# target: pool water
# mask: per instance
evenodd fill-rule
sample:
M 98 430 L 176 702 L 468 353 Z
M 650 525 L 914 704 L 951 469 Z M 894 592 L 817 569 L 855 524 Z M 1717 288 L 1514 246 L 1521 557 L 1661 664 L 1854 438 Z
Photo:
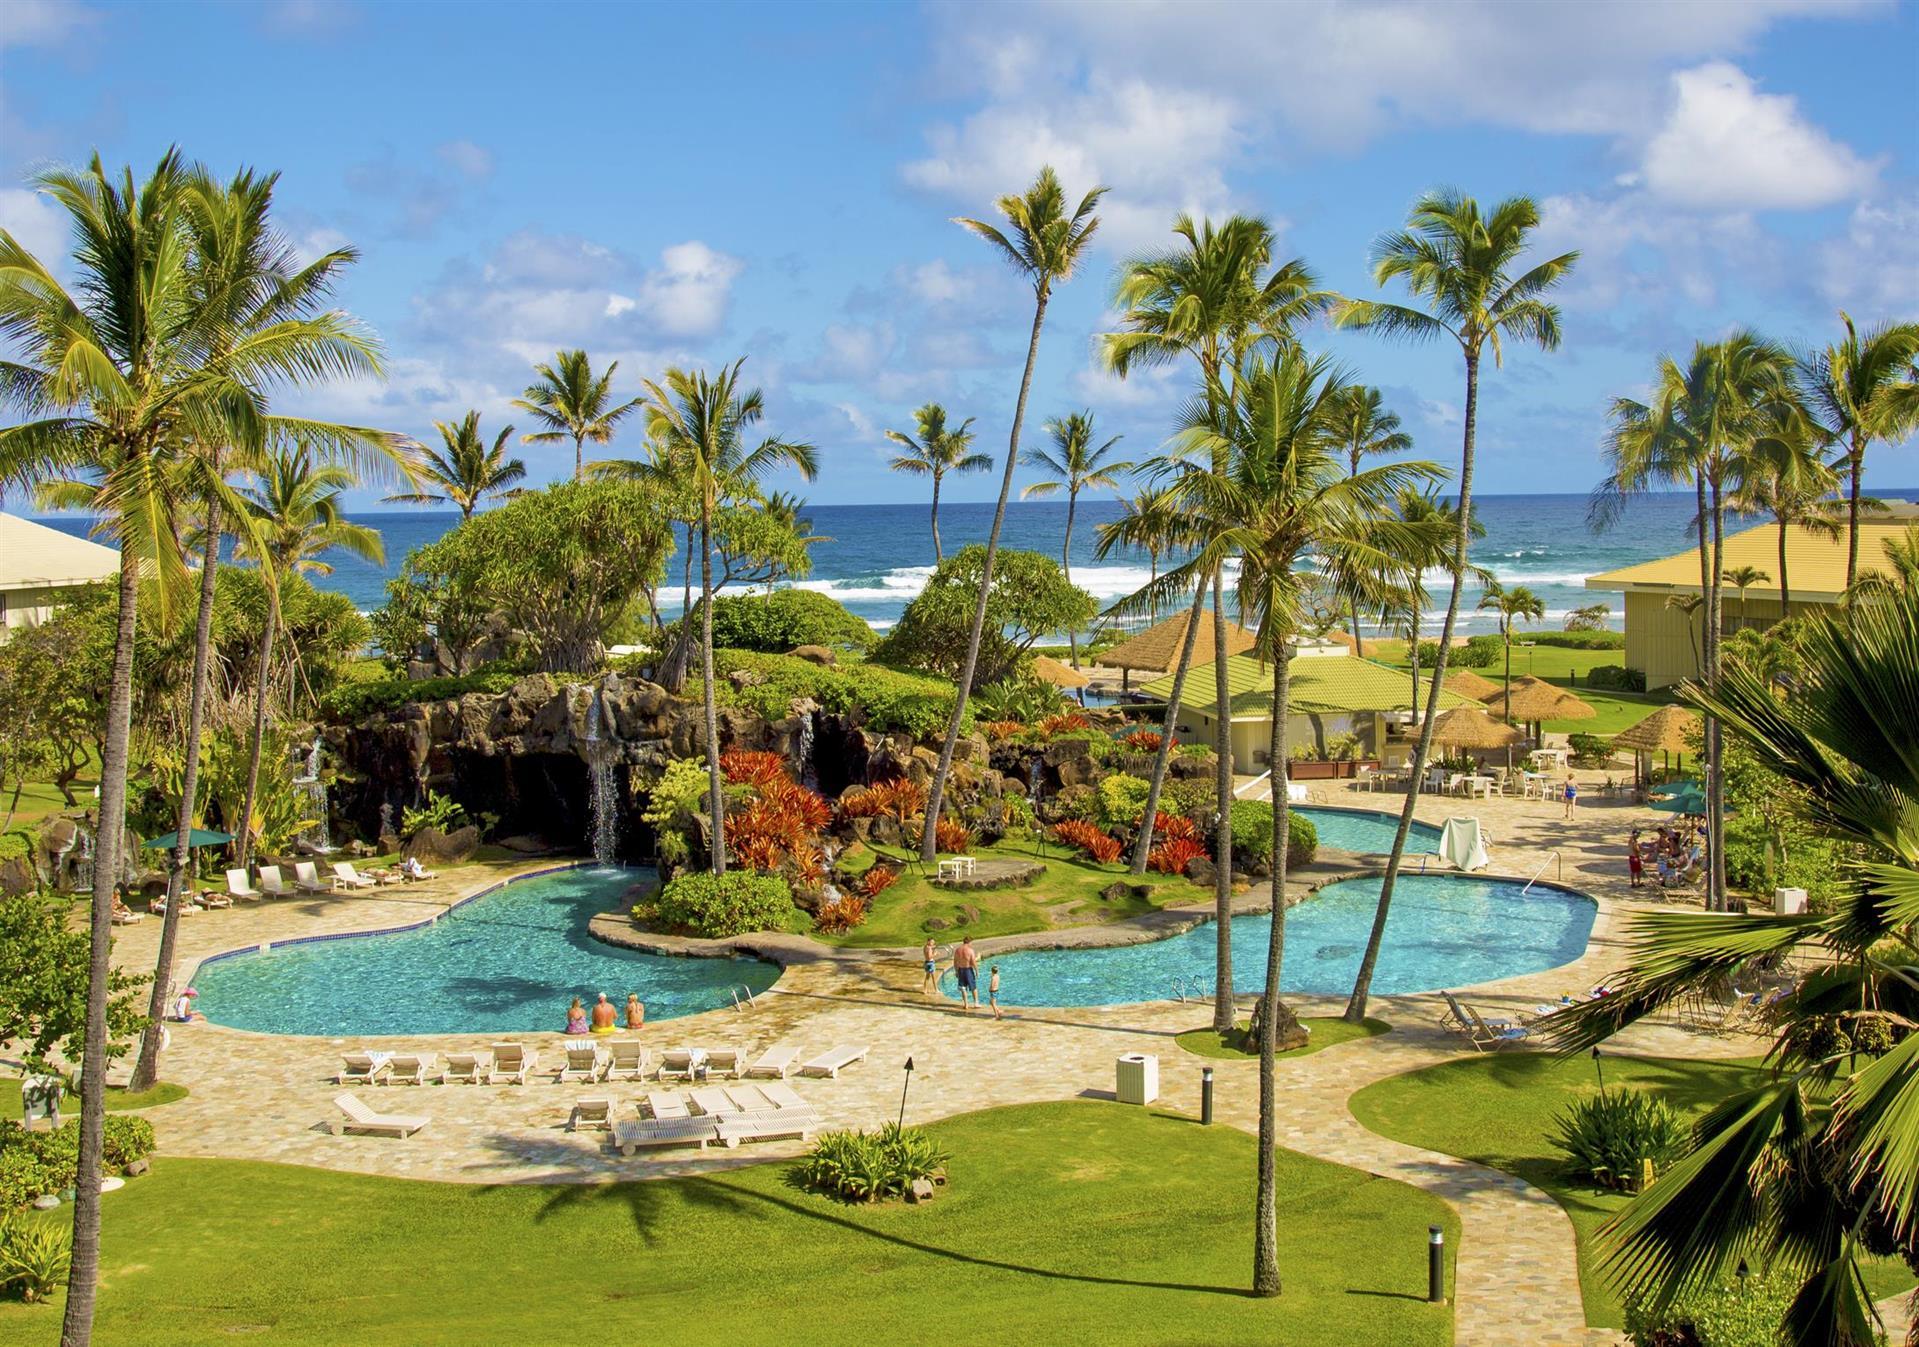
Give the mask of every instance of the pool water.
M 1311 820 L 1317 830 L 1320 845 L 1360 853 L 1390 853 L 1398 822 L 1398 815 L 1377 811 L 1295 805 L 1291 810 Z M 1410 854 L 1435 853 L 1441 829 L 1415 820 L 1409 833 L 1406 851 Z
M 590 1007 L 599 991 L 623 1007 L 628 992 L 638 992 L 650 1022 L 732 1005 L 729 989 L 745 985 L 757 993 L 773 985 L 780 969 L 762 960 L 689 958 L 655 955 L 608 946 L 586 934 L 591 916 L 620 907 L 626 892 L 646 871 L 575 869 L 514 882 L 454 909 L 432 925 L 400 932 L 287 944 L 203 962 L 195 978 L 196 1007 L 216 1023 L 264 1033 L 336 1036 L 424 1033 L 561 1031 L 570 999 L 577 995 Z
M 1597 906 L 1587 897 L 1541 885 L 1520 896 L 1524 881 L 1404 874 L 1398 880 L 1373 984 L 1376 994 L 1400 994 L 1454 988 L 1552 968 L 1578 959 L 1586 947 Z M 1210 921 L 1170 939 L 1132 946 L 1015 952 L 983 960 L 1001 969 L 1001 1001 L 1010 1005 L 1076 1007 L 1171 999 L 1177 981 L 1188 995 L 1210 995 L 1214 984 L 1216 929 Z M 1287 912 L 1281 986 L 1285 992 L 1313 995 L 1349 994 L 1376 911 L 1380 880 L 1370 877 L 1331 884 Z M 1233 964 L 1236 991 L 1257 992 L 1263 988 L 1270 916 L 1233 918 Z

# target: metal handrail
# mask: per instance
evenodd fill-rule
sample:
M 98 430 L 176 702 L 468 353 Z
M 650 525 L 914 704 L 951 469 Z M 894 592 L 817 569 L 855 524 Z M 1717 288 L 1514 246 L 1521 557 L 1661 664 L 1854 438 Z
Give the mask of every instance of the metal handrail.
M 1558 865 L 1557 880 L 1563 883 L 1563 855 L 1559 850 L 1551 852 L 1522 890 L 1522 897 L 1526 895 L 1537 882 L 1547 866 L 1557 861 Z
M 733 1001 L 736 1012 L 742 1013 L 756 1004 L 752 990 L 749 985 L 743 983 L 728 989 Z M 740 995 L 741 991 L 745 993 L 744 1005 Z
M 1270 768 L 1265 772 L 1259 775 L 1242 787 L 1235 788 L 1232 796 L 1236 799 L 1244 798 L 1245 792 L 1252 790 L 1262 782 L 1268 780 L 1272 775 L 1272 769 Z

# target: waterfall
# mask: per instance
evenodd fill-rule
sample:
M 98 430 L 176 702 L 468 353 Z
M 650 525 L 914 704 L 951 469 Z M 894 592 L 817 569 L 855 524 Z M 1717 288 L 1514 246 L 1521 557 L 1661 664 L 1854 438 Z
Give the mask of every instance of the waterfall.
M 321 778 L 323 746 L 321 737 L 316 733 L 304 761 L 304 773 L 292 782 L 308 802 L 316 820 L 314 826 L 302 832 L 296 840 L 306 851 L 323 854 L 334 850 L 330 840 L 328 787 Z
M 1029 760 L 1029 793 L 1032 801 L 1037 805 L 1040 795 L 1041 759 L 1036 757 Z
M 590 843 L 594 859 L 603 865 L 617 862 L 619 841 L 618 788 L 611 755 L 604 745 L 600 733 L 602 722 L 602 690 L 596 686 L 590 696 L 586 722 L 586 756 L 590 777 L 589 809 L 590 817 Z
M 816 758 L 816 712 L 808 712 L 801 717 L 796 746 L 800 762 L 800 783 L 808 789 L 817 791 L 819 787 L 819 777 Z

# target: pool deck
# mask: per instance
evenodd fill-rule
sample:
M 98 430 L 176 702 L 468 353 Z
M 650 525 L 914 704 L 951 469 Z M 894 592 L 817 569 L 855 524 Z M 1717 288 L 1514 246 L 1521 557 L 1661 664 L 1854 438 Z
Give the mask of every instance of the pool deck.
M 1215 1068 L 1219 1122 L 1255 1130 L 1257 1064 L 1193 1058 L 1171 1039 L 1210 1020 L 1210 1006 L 1170 1001 L 1090 1009 L 1008 1010 L 1002 1022 L 921 999 L 917 952 L 830 950 L 797 936 L 752 942 L 789 964 L 776 986 L 745 1013 L 726 1010 L 649 1024 L 634 1033 L 655 1060 L 669 1046 L 799 1047 L 803 1060 L 840 1043 L 868 1046 L 869 1057 L 837 1078 L 792 1081 L 832 1126 L 871 1126 L 896 1115 L 906 1058 L 915 1063 L 906 1113 L 918 1123 L 998 1105 L 1078 1098 L 1111 1099 L 1116 1055 L 1138 1051 L 1160 1056 L 1161 1109 L 1197 1114 L 1201 1065 Z M 799 1154 L 799 1142 L 747 1144 L 734 1151 L 667 1150 L 620 1158 L 599 1134 L 563 1130 L 575 1098 L 610 1093 L 625 1114 L 643 1090 L 635 1084 L 555 1086 L 564 1038 L 556 1033 L 510 1035 L 538 1047 L 543 1068 L 528 1086 L 358 1087 L 376 1110 L 427 1115 L 432 1124 L 408 1141 L 330 1135 L 341 1050 L 360 1047 L 440 1052 L 487 1046 L 489 1036 L 438 1035 L 346 1040 L 263 1035 L 198 1022 L 174 1027 L 163 1076 L 190 1088 L 189 1098 L 148 1112 L 165 1154 L 262 1159 L 398 1177 L 472 1183 L 569 1183 L 693 1174 Z M 1486 1347 L 1536 1347 L 1617 1340 L 1583 1325 L 1570 1222 L 1547 1195 L 1504 1173 L 1390 1141 L 1359 1126 L 1346 1107 L 1351 1093 L 1381 1078 L 1471 1054 L 1438 1024 L 1436 996 L 1376 997 L 1370 1013 L 1393 1024 L 1393 1032 L 1278 1064 L 1282 1145 L 1437 1192 L 1459 1211 L 1457 1342 Z M 1623 845 L 1628 828 L 1664 817 L 1621 800 L 1584 799 L 1569 823 L 1555 801 L 1422 799 L 1417 817 L 1437 825 L 1451 813 L 1476 814 L 1491 835 L 1492 875 L 1530 877 L 1555 849 L 1563 856 L 1563 883 L 1596 897 L 1599 910 L 1586 952 L 1570 965 L 1473 988 L 1467 999 L 1488 1013 L 1509 1013 L 1591 987 L 1621 963 L 1622 919 L 1641 906 L 1624 876 Z M 450 868 L 432 885 L 263 903 L 183 919 L 179 941 L 182 978 L 209 954 L 261 942 L 413 924 L 500 878 L 550 867 L 552 861 Z M 1614 1051 L 1693 1057 L 1747 1056 L 1762 1046 L 1753 1038 L 1713 1038 L 1666 1021 L 1629 1029 Z M 150 970 L 160 922 L 151 919 L 116 932 L 115 960 L 134 970 Z M 1403 796 L 1352 791 L 1347 783 L 1314 783 L 1315 803 L 1395 810 Z M 1288 998 L 1303 1015 L 1338 1014 L 1341 1000 Z M 1264 885 L 1241 898 L 1247 910 L 1268 904 Z M 1344 863 L 1314 868 L 1335 876 L 1364 868 Z

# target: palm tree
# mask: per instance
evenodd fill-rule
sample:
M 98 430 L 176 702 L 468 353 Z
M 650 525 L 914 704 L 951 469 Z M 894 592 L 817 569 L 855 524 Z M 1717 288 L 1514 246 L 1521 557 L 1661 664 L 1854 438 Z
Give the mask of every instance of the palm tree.
M 1045 316 L 1055 286 L 1069 280 L 1100 224 L 1096 210 L 1105 188 L 1092 188 L 1070 213 L 1056 173 L 1046 166 L 1023 195 L 1001 197 L 996 204 L 1010 232 L 978 219 L 961 218 L 955 221 L 991 245 L 1026 278 L 1034 291 L 1035 305 L 1028 350 L 1013 415 L 1001 486 L 985 551 L 967 649 L 958 680 L 954 707 L 928 791 L 921 857 L 930 864 L 937 855 L 936 828 L 975 673 L 992 586 L 994 564 L 1019 451 L 1019 443 Z
M 1911 826 L 1912 801 L 1919 797 L 1919 762 L 1887 727 L 1919 722 L 1912 649 L 1919 622 L 1919 590 L 1887 589 L 1879 601 L 1821 612 L 1803 620 L 1798 652 L 1803 664 L 1791 698 L 1778 697 L 1765 670 L 1730 654 L 1714 690 L 1688 683 L 1680 693 L 1785 780 L 1782 803 L 1806 827 L 1869 859 L 1845 870 L 1831 904 L 1808 916 L 1659 912 L 1636 915 L 1629 926 L 1630 966 L 1608 979 L 1606 997 L 1553 1015 L 1544 1024 L 1564 1051 L 1582 1050 L 1690 996 L 1723 986 L 1752 961 L 1777 966 L 1795 960 L 1815 970 L 1768 1009 L 1775 1038 L 1763 1081 L 1724 1098 L 1698 1128 L 1693 1149 L 1601 1229 L 1601 1246 L 1609 1280 L 1656 1303 L 1727 1277 L 1745 1260 L 1785 1270 L 1802 1284 L 1787 1313 L 1781 1340 L 1863 1347 L 1876 1340 L 1877 1319 L 1859 1269 L 1866 1253 L 1915 1257 L 1913 1193 L 1919 1182 L 1918 1036 L 1906 1031 L 1919 1011 L 1919 972 L 1910 935 L 1919 914 L 1919 833 Z
M 1467 572 L 1480 364 L 1487 346 L 1499 366 L 1505 340 L 1518 340 L 1552 351 L 1560 343 L 1559 310 L 1543 298 L 1574 266 L 1579 254 L 1570 251 L 1512 275 L 1541 219 L 1537 203 L 1523 196 L 1509 198 L 1484 215 L 1475 199 L 1448 191 L 1426 195 L 1412 208 L 1408 229 L 1383 236 L 1374 248 L 1376 284 L 1400 278 L 1414 297 L 1426 300 L 1430 311 L 1379 301 L 1346 301 L 1336 313 L 1340 326 L 1368 328 L 1407 341 L 1453 340 L 1460 347 L 1465 367 L 1465 397 L 1451 589 L 1409 784 L 1383 881 L 1374 922 L 1345 1015 L 1354 1024 L 1362 1021 L 1423 776 L 1430 754 L 1439 701 Z
M 1848 479 L 1848 557 L 1846 583 L 1850 585 L 1857 579 L 1862 478 L 1867 447 L 1876 440 L 1899 441 L 1919 425 L 1919 379 L 1914 370 L 1919 361 L 1919 322 L 1886 323 L 1869 331 L 1862 339 L 1850 315 L 1842 310 L 1839 315 L 1847 333 L 1842 341 L 1799 362 L 1798 377 L 1806 400 L 1819 420 L 1828 442 L 1837 445 Z
M 385 496 L 387 503 L 428 504 L 453 504 L 460 509 L 463 521 L 469 518 L 487 496 L 512 493 L 510 489 L 527 475 L 522 460 L 507 457 L 505 447 L 515 428 L 510 424 L 500 431 L 489 450 L 479 429 L 480 411 L 470 410 L 457 425 L 435 421 L 434 426 L 443 439 L 443 452 L 422 445 L 412 469 L 422 485 L 431 489 Z
M 253 540 L 242 540 L 240 552 L 258 563 L 268 599 L 267 618 L 258 659 L 249 763 L 239 816 L 229 824 L 236 836 L 236 866 L 247 867 L 253 832 L 253 811 L 265 738 L 273 651 L 280 623 L 280 582 L 296 573 L 330 575 L 333 566 L 320 557 L 335 547 L 378 565 L 384 565 L 384 546 L 378 530 L 348 521 L 343 514 L 343 492 L 358 480 L 352 469 L 342 464 L 319 464 L 308 446 L 298 445 L 270 453 L 259 466 L 258 484 L 241 492 L 255 527 Z
M 619 362 L 611 362 L 603 373 L 595 375 L 585 350 L 559 350 L 551 364 L 535 364 L 538 380 L 510 404 L 532 416 L 544 429 L 524 435 L 522 443 L 559 443 L 571 437 L 576 453 L 575 481 L 583 479 L 583 443 L 609 444 L 619 422 L 642 405 L 641 397 L 615 405 L 609 388 Z
M 1300 259 L 1273 265 L 1274 235 L 1265 220 L 1235 215 L 1216 226 L 1181 214 L 1172 225 L 1180 244 L 1163 252 L 1135 257 L 1122 265 L 1113 300 L 1123 329 L 1101 338 L 1101 358 L 1123 379 L 1136 366 L 1167 365 L 1190 357 L 1198 362 L 1202 378 L 1202 401 L 1216 413 L 1229 402 L 1241 362 L 1260 349 L 1293 345 L 1292 327 L 1323 312 L 1333 299 Z M 1216 982 L 1213 1027 L 1223 1033 L 1232 1028 L 1230 812 L 1233 784 L 1229 722 L 1222 716 L 1215 737 L 1215 786 L 1222 816 L 1215 838 Z M 1215 573 L 1208 581 L 1213 591 L 1214 650 L 1227 648 L 1223 577 Z M 1224 657 L 1214 660 L 1215 699 L 1222 706 L 1229 703 L 1228 666 Z M 1190 625 L 1175 679 L 1183 685 L 1184 665 L 1194 647 Z M 1143 844 L 1150 845 L 1154 819 L 1148 814 L 1142 824 Z
M 1336 412 L 1336 425 L 1340 444 L 1347 457 L 1350 474 L 1356 474 L 1367 457 L 1409 452 L 1413 445 L 1412 437 L 1401 429 L 1401 418 L 1395 413 L 1384 409 L 1381 391 L 1373 387 L 1355 385 L 1347 390 Z M 1350 612 L 1355 656 L 1365 657 L 1357 608 Z
M 742 389 L 739 379 L 743 358 L 715 375 L 669 367 L 662 384 L 646 380 L 645 411 L 650 441 L 659 448 L 653 464 L 639 466 L 669 480 L 691 486 L 698 499 L 702 627 L 703 699 L 708 767 L 711 871 L 716 875 L 725 874 L 724 803 L 712 639 L 712 535 L 714 515 L 723 501 L 736 497 L 757 498 L 759 481 L 779 466 L 793 466 L 810 482 L 818 472 L 813 446 L 770 437 L 749 448 L 743 433 L 764 415 L 764 399 L 759 389 Z
M 1425 573 L 1432 568 L 1449 568 L 1453 559 L 1452 543 L 1458 527 L 1458 509 L 1432 490 L 1405 490 L 1400 493 L 1394 505 L 1399 521 L 1406 526 L 1410 551 L 1401 560 L 1401 568 L 1392 606 L 1402 617 L 1411 671 L 1410 706 L 1412 715 L 1419 716 L 1420 650 L 1421 619 L 1430 598 L 1424 582 Z M 1483 588 L 1495 582 L 1491 572 L 1471 565 L 1468 572 Z M 1466 521 L 1471 540 L 1484 538 L 1487 529 L 1475 515 Z
M 1790 530 L 1796 526 L 1817 537 L 1836 541 L 1845 530 L 1845 504 L 1830 497 L 1838 483 L 1838 475 L 1814 450 L 1810 439 L 1805 434 L 1785 433 L 1757 441 L 1749 457 L 1749 467 L 1733 499 L 1733 507 L 1742 514 L 1769 514 L 1776 524 L 1782 619 L 1791 616 L 1788 544 Z
M 1664 607 L 1668 610 L 1680 612 L 1686 621 L 1695 667 L 1703 669 L 1704 663 L 1700 631 L 1697 620 L 1704 610 L 1706 600 L 1703 595 L 1670 594 L 1665 598 Z
M 1028 449 L 1021 456 L 1025 465 L 1053 475 L 1048 479 L 1031 484 L 1022 490 L 1022 499 L 1043 498 L 1065 490 L 1068 496 L 1068 509 L 1062 541 L 1062 568 L 1067 581 L 1071 581 L 1070 552 L 1078 495 L 1087 490 L 1106 488 L 1117 490 L 1119 474 L 1132 471 L 1134 464 L 1128 461 L 1109 460 L 1107 456 L 1122 437 L 1116 435 L 1094 448 L 1095 431 L 1091 410 L 1076 412 L 1048 421 L 1045 427 L 1053 442 L 1054 450 Z M 1078 667 L 1077 631 L 1068 633 L 1073 666 Z
M 1545 606 L 1542 600 L 1526 586 L 1516 586 L 1508 591 L 1498 580 L 1494 579 L 1486 584 L 1477 606 L 1478 611 L 1493 611 L 1497 613 L 1499 630 L 1504 647 L 1504 684 L 1508 707 L 1505 719 L 1511 724 L 1510 700 L 1512 635 L 1515 623 L 1522 620 L 1541 620 L 1545 613 Z
M 1771 578 L 1765 570 L 1748 565 L 1742 565 L 1722 571 L 1721 577 L 1725 582 L 1733 585 L 1738 592 L 1740 609 L 1739 618 L 1741 629 L 1746 625 L 1746 592 L 1751 586 L 1763 583 Z
M 988 470 L 992 465 L 991 455 L 971 451 L 973 418 L 968 418 L 956 427 L 948 428 L 946 411 L 940 403 L 928 402 L 915 412 L 918 440 L 902 431 L 886 430 L 887 438 L 905 447 L 908 452 L 894 457 L 888 465 L 892 471 L 930 476 L 932 483 L 931 529 L 937 563 L 943 560 L 938 518 L 942 478 L 947 472 L 966 473 Z
M 1862 572 L 1845 593 L 1844 602 L 1849 604 L 1881 595 L 1919 590 L 1919 524 L 1911 524 L 1900 535 L 1885 540 L 1883 547 L 1887 571 L 1874 570 Z
M 1118 548 L 1146 553 L 1149 559 L 1149 583 L 1157 580 L 1160 560 L 1171 548 L 1177 522 L 1169 488 L 1144 484 L 1132 497 L 1121 497 L 1121 515 L 1116 519 L 1096 526 L 1097 557 L 1103 560 Z M 1148 622 L 1157 622 L 1157 604 L 1148 611 Z

